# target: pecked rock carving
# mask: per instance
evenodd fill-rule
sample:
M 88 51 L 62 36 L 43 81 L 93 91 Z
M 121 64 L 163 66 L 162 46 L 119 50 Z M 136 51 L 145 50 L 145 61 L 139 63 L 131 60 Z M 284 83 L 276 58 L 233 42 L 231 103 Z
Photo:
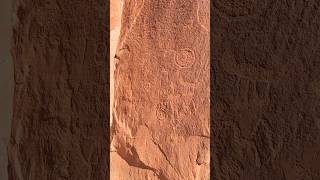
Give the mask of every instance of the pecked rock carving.
M 161 102 L 157 105 L 156 110 L 156 115 L 159 120 L 161 120 L 168 119 L 170 111 L 170 103 L 168 102 Z
M 178 67 L 183 68 L 188 68 L 192 66 L 194 64 L 195 60 L 195 54 L 193 50 L 186 48 L 184 49 L 182 49 L 177 52 L 175 56 L 175 60 Z
M 209 0 L 175 0 L 171 1 L 165 0 L 154 1 L 150 0 L 124 0 L 122 26 L 117 55 L 119 59 L 115 72 L 115 96 L 113 110 L 112 136 L 111 173 L 114 180 L 141 179 L 162 179 L 178 180 L 209 179 L 210 147 L 210 123 L 209 119 L 210 105 L 210 88 L 209 27 Z

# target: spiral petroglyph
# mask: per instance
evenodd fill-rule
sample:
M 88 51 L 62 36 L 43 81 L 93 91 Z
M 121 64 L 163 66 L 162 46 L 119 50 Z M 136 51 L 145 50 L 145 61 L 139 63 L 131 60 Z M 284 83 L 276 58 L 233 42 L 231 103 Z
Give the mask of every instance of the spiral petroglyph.
M 195 60 L 195 55 L 194 51 L 188 48 L 184 48 L 186 49 L 182 49 L 177 52 L 175 57 L 176 65 L 180 68 L 189 68 L 194 64 Z

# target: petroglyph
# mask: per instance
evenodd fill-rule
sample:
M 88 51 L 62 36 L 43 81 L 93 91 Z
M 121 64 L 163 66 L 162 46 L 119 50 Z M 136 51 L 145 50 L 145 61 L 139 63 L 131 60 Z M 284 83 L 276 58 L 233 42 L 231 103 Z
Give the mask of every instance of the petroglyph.
M 178 51 L 177 52 L 175 57 L 176 65 L 180 68 L 189 68 L 194 64 L 195 60 L 195 55 L 194 51 L 188 48 L 184 48 L 186 49 L 182 49 Z
M 161 120 L 168 119 L 171 111 L 170 103 L 167 101 L 163 101 L 165 102 L 161 102 L 157 105 L 156 110 L 156 115 L 157 119 Z
M 169 72 L 165 70 L 161 70 L 159 77 L 159 84 L 161 88 L 159 89 L 158 90 L 159 98 L 163 100 L 164 99 L 168 99 L 169 95 L 170 95 L 172 90 L 171 89 L 171 82 L 169 76 Z
M 175 24 L 181 24 L 184 26 L 189 26 L 193 24 L 194 20 L 194 13 L 193 15 L 194 9 L 194 5 L 195 3 L 191 0 L 175 0 L 174 7 L 176 7 L 172 10 L 177 14 L 177 16 L 173 16 L 173 20 Z
M 176 83 L 174 87 L 174 96 L 190 96 L 194 95 L 195 89 L 196 89 L 195 84 L 188 83 L 184 83 L 181 81 L 177 83 Z
M 209 83 L 210 79 L 209 36 L 208 30 L 209 14 L 209 7 L 204 2 L 189 0 L 160 0 L 156 1 L 144 0 L 141 10 L 136 4 L 141 4 L 142 0 L 125 0 L 123 21 L 120 48 L 126 44 L 131 49 L 125 54 L 117 53 L 120 59 L 116 79 L 117 88 L 115 97 L 117 106 L 114 111 L 119 122 L 128 122 L 115 126 L 114 138 L 120 139 L 125 143 L 118 145 L 115 149 L 121 150 L 123 159 L 129 162 L 133 170 L 129 172 L 119 169 L 122 173 L 128 175 L 126 179 L 149 179 L 138 172 L 142 168 L 147 168 L 156 173 L 159 179 L 202 179 L 209 171 L 209 164 L 196 165 L 200 141 L 195 135 L 205 134 L 208 138 L 209 120 L 209 96 L 210 92 Z M 160 151 L 164 154 L 166 161 L 159 161 L 160 157 L 145 139 L 153 139 Z M 132 148 L 130 138 L 135 139 L 141 147 Z M 144 133 L 141 127 L 144 123 L 147 127 L 150 134 Z M 171 136 L 180 140 L 173 142 L 167 140 Z M 191 149 L 181 150 L 183 145 Z M 208 153 L 210 149 L 206 149 L 200 153 Z M 125 94 L 129 94 L 130 102 L 124 101 L 129 98 Z M 126 131 L 133 132 L 130 137 Z M 133 157 L 137 161 L 132 162 Z M 143 162 L 145 166 L 138 162 Z M 138 137 L 139 132 L 142 136 Z

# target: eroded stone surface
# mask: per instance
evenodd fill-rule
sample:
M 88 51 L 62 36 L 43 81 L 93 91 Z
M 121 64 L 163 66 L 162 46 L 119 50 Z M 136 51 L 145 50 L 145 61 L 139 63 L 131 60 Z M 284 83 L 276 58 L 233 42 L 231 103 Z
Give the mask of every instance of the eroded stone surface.
M 10 50 L 11 46 L 12 26 L 12 11 L 11 6 L 12 0 L 2 0 L 0 8 L 0 40 L 1 38 L 0 45 L 0 179 L 7 180 L 8 178 L 7 165 L 8 167 L 8 158 L 7 147 L 9 142 L 12 116 L 13 98 L 14 85 L 13 74 L 13 64 L 11 55 Z
M 285 180 L 320 179 L 319 158 L 320 146 L 319 111 L 320 107 L 319 90 L 319 76 L 320 72 L 319 55 L 319 3 L 315 1 L 282 1 L 264 0 L 260 1 L 250 0 L 235 1 L 231 0 L 213 0 L 212 20 L 214 25 L 212 42 L 213 48 L 213 60 L 217 63 L 214 67 L 216 77 L 214 111 L 212 125 L 214 134 L 212 138 L 214 142 L 212 164 L 214 179 L 220 180 L 224 179 L 228 180 L 235 179 L 242 180 L 253 179 L 270 180 L 281 179 Z
M 183 180 L 192 179 L 209 179 L 210 139 L 210 121 L 209 117 L 210 107 L 210 95 L 209 18 L 209 1 L 177 0 L 170 1 L 164 0 L 157 1 L 145 0 L 125 0 L 124 5 L 119 48 L 116 50 L 119 61 L 116 66 L 115 77 L 115 101 L 112 128 L 112 144 L 114 152 L 128 164 L 124 169 L 118 169 L 123 166 L 118 164 L 115 156 L 111 163 L 111 175 L 115 180 L 122 179 L 129 173 L 126 169 L 130 169 L 130 179 L 153 179 Z M 121 177 L 112 176 L 113 171 L 125 175 Z M 145 170 L 144 174 L 139 172 Z
M 110 57 L 110 106 L 110 114 L 112 114 L 114 101 L 114 74 L 115 66 L 117 59 L 115 56 L 116 54 L 116 50 L 118 45 L 120 33 L 121 25 L 121 18 L 122 12 L 123 0 L 111 0 L 110 3 Z M 110 116 L 110 125 L 112 125 L 112 116 Z
M 68 179 L 72 180 L 107 179 L 109 171 L 107 171 L 108 145 L 107 125 L 108 119 L 107 115 L 109 110 L 107 93 L 108 71 L 107 58 L 108 54 L 107 47 L 107 28 L 105 24 L 107 20 L 107 1 L 101 0 L 61 0 L 57 1 L 17 0 L 15 5 L 16 23 L 13 33 L 13 54 L 15 74 L 14 111 L 11 139 L 9 149 L 9 180 L 57 180 Z

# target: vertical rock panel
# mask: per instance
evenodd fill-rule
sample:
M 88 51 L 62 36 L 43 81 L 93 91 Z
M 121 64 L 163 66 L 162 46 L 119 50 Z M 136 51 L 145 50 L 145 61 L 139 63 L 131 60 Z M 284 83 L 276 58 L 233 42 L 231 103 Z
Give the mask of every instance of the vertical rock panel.
M 112 136 L 112 145 L 114 150 L 111 154 L 111 176 L 115 179 L 152 179 L 168 179 L 172 180 L 193 179 L 209 179 L 210 141 L 210 70 L 209 1 L 201 0 L 194 1 L 188 0 L 162 0 L 158 1 L 144 0 L 125 0 L 123 9 L 120 42 L 117 52 L 118 61 L 115 72 L 115 95 L 113 111 Z
M 76 180 L 85 179 L 103 179 L 107 178 L 108 138 L 108 113 L 109 109 L 108 84 L 108 65 L 107 58 L 108 54 L 107 45 L 108 39 L 106 23 L 107 19 L 107 1 L 95 0 L 61 0 L 57 1 L 47 0 L 43 1 L 33 0 L 17 0 L 15 4 L 16 22 L 13 33 L 13 53 L 15 81 L 13 125 L 9 150 L 9 179 L 16 180 L 49 180 L 72 179 Z
M 319 1 L 303 1 L 241 0 L 237 1 L 227 0 L 213 0 L 212 19 L 214 26 L 212 39 L 213 55 L 216 62 L 216 101 L 215 116 L 213 122 L 215 158 L 213 164 L 215 179 L 219 180 L 226 179 L 234 179 L 243 180 L 252 179 L 269 180 L 280 179 L 287 180 L 310 179 L 319 179 L 320 126 L 319 111 L 320 100 L 319 95 L 319 76 L 320 70 L 319 57 L 320 53 L 319 38 Z

